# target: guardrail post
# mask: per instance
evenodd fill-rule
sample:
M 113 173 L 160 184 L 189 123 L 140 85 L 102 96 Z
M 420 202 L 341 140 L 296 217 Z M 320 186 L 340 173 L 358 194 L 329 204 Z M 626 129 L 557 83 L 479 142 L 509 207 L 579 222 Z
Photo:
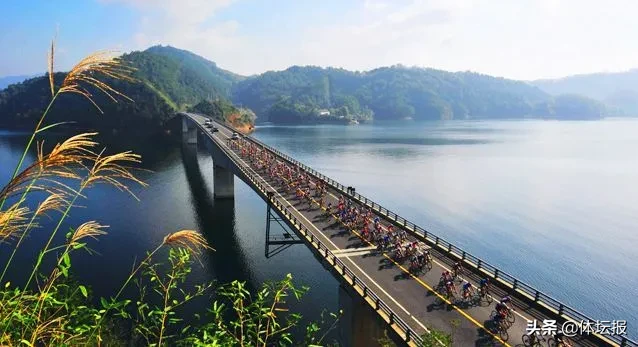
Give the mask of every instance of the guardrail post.
M 623 347 L 627 346 L 627 341 L 626 337 L 622 337 L 621 343 L 620 346 Z
M 561 303 L 559 306 L 559 310 L 558 312 L 559 316 L 563 314 L 564 309 L 564 305 Z
M 356 277 L 354 274 L 352 277 L 352 284 L 354 288 L 356 285 Z
M 462 256 L 461 260 L 464 261 L 466 257 L 466 253 L 464 250 L 462 253 Z
M 477 265 L 477 269 L 481 270 L 479 269 L 481 269 L 482 261 L 483 260 L 479 259 Z
M 448 253 L 451 252 L 452 248 L 452 244 L 448 244 L 448 251 L 447 249 Z
M 439 237 L 436 237 L 435 243 L 438 247 L 439 241 Z
M 375 302 L 375 306 L 376 310 L 379 310 L 380 306 L 380 300 L 378 297 Z
M 392 310 L 390 313 L 390 324 L 393 324 L 394 322 L 394 313 Z
M 404 223 L 403 224 L 405 228 L 407 225 L 407 220 L 404 219 Z
M 515 278 L 513 285 L 512 291 L 515 291 L 517 288 L 518 284 L 518 280 L 516 279 Z
M 540 292 L 538 291 L 536 291 L 534 299 L 534 302 L 538 302 L 540 296 Z
M 406 342 L 409 342 L 411 337 L 411 329 L 408 328 L 406 331 Z
M 367 287 L 364 286 L 363 291 L 363 296 L 364 298 L 367 297 Z
M 499 269 L 496 269 L 494 275 L 494 279 L 498 279 Z

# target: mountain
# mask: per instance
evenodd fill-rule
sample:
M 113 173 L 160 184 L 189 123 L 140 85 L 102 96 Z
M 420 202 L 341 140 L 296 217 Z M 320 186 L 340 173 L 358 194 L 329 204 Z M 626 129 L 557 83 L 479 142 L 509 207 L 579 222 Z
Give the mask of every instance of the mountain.
M 243 77 L 219 68 L 212 62 L 190 52 L 167 46 L 155 46 L 143 51 L 138 51 L 123 55 L 121 59 L 127 64 L 135 69 L 134 76 L 139 82 L 135 83 L 105 79 L 113 87 L 135 101 L 119 100 L 116 104 L 109 100 L 99 91 L 91 90 L 96 102 L 104 111 L 104 115 L 100 114 L 90 102 L 76 95 L 63 95 L 57 100 L 47 119 L 47 123 L 70 121 L 76 122 L 77 126 L 112 133 L 130 133 L 141 134 L 157 132 L 166 128 L 167 122 L 179 110 L 185 110 L 203 100 L 224 99 L 229 97 L 233 85 L 243 79 Z M 32 128 L 50 99 L 50 94 L 47 77 L 37 77 L 10 86 L 0 92 L 0 127 L 11 128 Z M 235 117 L 232 125 L 241 126 L 250 117 Z M 56 74 L 55 80 L 59 83 L 64 78 L 64 74 Z
M 100 115 L 90 102 L 76 95 L 62 95 L 48 116 L 46 123 L 74 121 L 77 127 L 119 134 L 125 133 L 138 135 L 167 130 L 169 121 L 177 110 L 194 109 L 247 129 L 252 128 L 256 113 L 261 121 L 269 120 L 278 123 L 310 123 L 413 119 L 417 120 L 535 118 L 564 119 L 598 119 L 608 112 L 602 104 L 589 98 L 575 95 L 553 96 L 528 83 L 469 72 L 449 72 L 432 69 L 397 66 L 385 67 L 363 72 L 332 68 L 294 66 L 282 71 L 271 71 L 257 76 L 245 77 L 220 68 L 214 63 L 191 52 L 168 46 L 153 46 L 144 51 L 135 51 L 120 57 L 123 61 L 135 69 L 134 76 L 139 82 L 135 83 L 105 79 L 116 89 L 135 101 L 121 100 L 115 104 L 98 91 L 91 90 L 96 102 L 104 109 L 105 115 Z M 0 128 L 32 128 L 50 99 L 47 78 L 36 77 L 0 90 Z M 614 97 L 620 102 L 634 95 L 620 94 Z M 57 84 L 63 79 L 63 74 L 56 74 Z M 228 100 L 240 105 L 236 108 Z
M 610 73 L 602 73 L 586 74 L 570 76 L 558 79 L 552 79 L 536 80 L 531 83 L 546 92 L 553 95 L 568 93 L 573 94 L 578 94 L 592 98 L 604 103 L 611 108 L 621 112 L 625 115 L 632 116 L 638 116 L 638 68 L 624 72 Z
M 138 77 L 151 84 L 161 91 L 165 91 L 176 107 L 181 109 L 195 104 L 204 99 L 212 99 L 220 97 L 226 98 L 230 96 L 233 85 L 246 77 L 219 68 L 215 63 L 188 51 L 179 49 L 169 46 L 153 46 L 142 52 L 134 52 L 125 56 L 125 59 L 138 69 L 137 73 Z
M 12 84 L 14 84 L 22 82 L 30 78 L 36 77 L 36 75 L 19 75 L 17 76 L 10 76 L 0 77 L 0 90 L 1 90 Z
M 308 66 L 304 67 L 294 66 L 283 71 L 269 72 L 239 81 L 233 91 L 233 101 L 253 109 L 261 119 L 281 123 L 312 123 L 325 119 L 322 114 L 336 115 L 340 118 L 388 120 L 406 119 L 427 120 L 465 119 L 545 118 L 560 119 L 597 119 L 606 113 L 604 105 L 591 99 L 567 95 L 559 97 L 554 97 L 534 86 L 524 82 L 498 78 L 471 72 L 450 72 L 432 69 L 408 67 L 398 65 L 361 72 L 354 72 L 341 69 Z

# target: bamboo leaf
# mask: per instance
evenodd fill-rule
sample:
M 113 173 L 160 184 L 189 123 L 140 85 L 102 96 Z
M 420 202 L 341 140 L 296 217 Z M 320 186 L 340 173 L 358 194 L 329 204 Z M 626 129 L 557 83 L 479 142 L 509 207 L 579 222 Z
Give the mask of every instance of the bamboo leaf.
M 86 298 L 88 297 L 88 293 L 86 287 L 82 285 L 81 286 L 80 284 L 79 289 L 84 297 Z

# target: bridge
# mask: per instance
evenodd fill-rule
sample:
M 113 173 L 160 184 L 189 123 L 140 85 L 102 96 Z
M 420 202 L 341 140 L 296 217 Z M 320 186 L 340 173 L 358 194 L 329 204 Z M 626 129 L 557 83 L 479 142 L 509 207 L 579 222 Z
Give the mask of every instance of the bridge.
M 238 177 L 254 190 L 266 203 L 269 221 L 272 213 L 276 220 L 284 223 L 296 234 L 272 242 L 276 244 L 304 243 L 312 250 L 315 256 L 341 282 L 340 301 L 346 302 L 347 308 L 342 323 L 348 326 L 352 336 L 346 337 L 346 345 L 374 345 L 385 331 L 390 331 L 396 342 L 411 346 L 423 345 L 422 336 L 433 328 L 453 334 L 454 346 L 521 346 L 529 321 L 537 320 L 540 328 L 544 319 L 556 321 L 559 328 L 564 322 L 580 323 L 586 321 L 595 324 L 595 320 L 510 275 L 392 212 L 370 199 L 357 193 L 355 187 L 345 186 L 300 163 L 289 156 L 249 136 L 232 139 L 234 128 L 215 122 L 216 132 L 204 126 L 206 117 L 190 113 L 180 113 L 182 120 L 182 138 L 186 144 L 196 144 L 202 141 L 211 154 L 214 164 L 214 199 L 234 198 L 234 177 Z M 381 220 L 383 225 L 406 231 L 409 240 L 420 242 L 428 247 L 433 257 L 432 268 L 419 273 L 410 272 L 408 263 L 395 260 L 391 251 L 379 251 L 377 246 L 366 240 L 357 230 L 351 230 L 335 216 L 328 213 L 317 202 L 305 204 L 273 178 L 242 151 L 249 147 L 265 151 L 279 162 L 291 167 L 298 167 L 311 176 L 313 181 L 325 183 L 326 189 L 326 202 L 336 206 L 341 195 L 358 206 L 368 208 Z M 491 281 L 491 293 L 487 298 L 469 303 L 457 296 L 449 299 L 439 287 L 440 273 L 451 268 L 455 262 L 461 262 L 464 271 L 459 280 L 471 282 L 476 288 L 480 279 L 488 277 Z M 581 346 L 638 346 L 638 343 L 626 337 L 591 333 L 581 336 L 570 337 L 573 344 Z M 513 322 L 505 334 L 497 330 L 492 320 L 496 302 L 510 294 L 515 309 Z M 351 312 L 357 312 L 357 321 Z

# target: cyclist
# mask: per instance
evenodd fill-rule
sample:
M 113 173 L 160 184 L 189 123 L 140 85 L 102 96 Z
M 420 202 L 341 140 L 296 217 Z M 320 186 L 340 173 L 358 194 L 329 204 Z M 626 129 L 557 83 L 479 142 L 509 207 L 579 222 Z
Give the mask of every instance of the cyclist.
M 571 347 L 573 346 L 569 340 L 567 339 L 561 329 L 554 335 L 554 339 L 556 342 L 556 346 L 567 347 Z
M 509 310 L 514 310 L 511 297 L 508 295 L 504 297 L 500 300 L 501 305 L 502 304 L 506 306 L 509 312 Z
M 499 309 L 499 305 L 502 305 L 499 303 L 498 302 L 496 306 L 496 311 L 498 313 L 494 316 L 493 320 L 497 327 L 501 328 L 504 330 L 506 330 L 506 325 L 504 324 L 505 320 L 505 317 Z
M 422 268 L 424 266 L 425 262 L 425 256 L 426 258 L 425 252 L 418 254 L 417 259 L 418 264 L 419 268 Z
M 501 302 L 499 302 L 498 304 L 497 302 L 495 309 L 499 316 L 501 316 L 501 318 L 505 318 L 506 317 L 508 312 L 509 312 L 509 307 Z
M 489 289 L 490 285 L 489 278 L 482 278 L 480 282 L 479 287 L 482 296 L 486 294 L 489 294 Z
M 470 297 L 471 294 L 474 294 L 474 290 L 472 284 L 469 282 L 465 282 L 462 287 L 463 293 L 463 297 L 465 298 Z
M 458 260 L 454 265 L 453 267 L 453 271 L 454 277 L 457 277 L 460 273 L 461 275 L 461 264 Z
M 448 297 L 453 296 L 454 296 L 455 293 L 457 293 L 457 289 L 453 281 L 447 281 L 445 284 L 446 289 L 448 296 Z
M 446 270 L 447 271 L 443 271 L 441 277 L 441 281 L 444 283 L 452 280 L 451 274 Z

